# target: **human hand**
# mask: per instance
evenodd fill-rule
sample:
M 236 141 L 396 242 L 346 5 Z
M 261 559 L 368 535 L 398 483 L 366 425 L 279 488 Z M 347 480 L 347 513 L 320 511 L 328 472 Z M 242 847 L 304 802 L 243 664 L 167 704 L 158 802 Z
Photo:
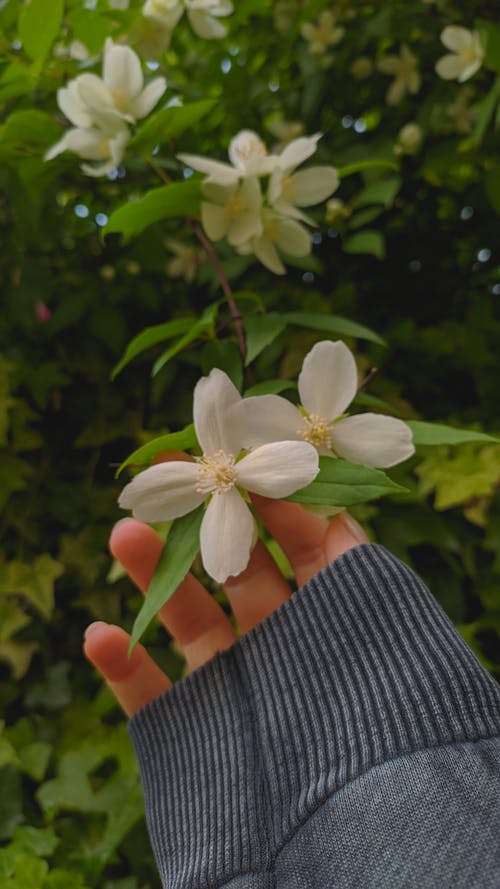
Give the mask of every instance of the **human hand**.
M 369 541 L 361 527 L 345 513 L 336 516 L 330 523 L 309 513 L 297 504 L 252 495 L 253 504 L 272 535 L 280 545 L 291 563 L 298 585 L 302 586 L 326 565 L 351 548 Z M 118 626 L 97 622 L 88 627 L 85 635 L 84 654 L 101 674 L 128 717 L 171 687 L 172 683 L 151 658 L 143 646 L 137 645 L 128 658 L 129 635 Z M 190 573 L 159 613 L 158 618 L 182 649 L 190 671 L 200 667 L 217 653 L 230 647 L 237 637 L 228 617 L 210 594 Z M 258 540 L 245 571 L 224 583 L 224 589 L 241 632 L 246 633 L 268 616 L 291 596 L 291 589 L 262 542 Z M 164 544 L 152 528 L 132 518 L 126 518 L 117 523 L 110 536 L 110 550 L 142 592 L 147 591 Z

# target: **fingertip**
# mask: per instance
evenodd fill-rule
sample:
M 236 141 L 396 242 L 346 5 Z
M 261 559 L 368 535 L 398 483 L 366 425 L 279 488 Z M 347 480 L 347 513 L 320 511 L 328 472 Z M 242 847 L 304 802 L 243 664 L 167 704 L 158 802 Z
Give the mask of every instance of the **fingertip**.
M 120 681 L 129 677 L 133 674 L 144 659 L 146 653 L 142 646 L 136 646 L 129 658 L 128 652 L 130 641 L 129 635 L 119 627 L 114 625 L 109 625 L 103 622 L 95 622 L 88 627 L 85 633 L 83 650 L 86 657 L 98 670 L 106 680 L 113 682 Z
M 358 545 L 371 542 L 361 526 L 348 512 L 342 512 L 331 521 L 328 527 L 325 537 L 325 553 L 329 561 L 332 561 L 352 548 Z

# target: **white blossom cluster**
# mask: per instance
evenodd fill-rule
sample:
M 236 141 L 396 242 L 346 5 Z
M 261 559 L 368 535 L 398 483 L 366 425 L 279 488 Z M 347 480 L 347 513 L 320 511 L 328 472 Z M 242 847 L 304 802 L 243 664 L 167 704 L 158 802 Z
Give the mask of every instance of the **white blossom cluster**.
M 105 175 L 121 162 L 130 134 L 130 126 L 149 114 L 166 90 L 166 78 L 157 77 L 145 87 L 140 59 L 130 47 L 116 44 L 108 37 L 104 49 L 102 77 L 87 72 L 78 76 L 57 92 L 58 106 L 73 125 L 56 144 L 49 149 L 45 156 L 45 160 L 50 160 L 65 151 L 71 151 L 87 161 L 94 161 L 94 164 L 84 163 L 82 169 L 87 175 L 95 177 Z
M 297 172 L 297 167 L 314 154 L 321 134 L 293 139 L 277 154 L 270 154 L 258 134 L 250 130 L 241 130 L 231 141 L 228 152 L 230 163 L 219 162 L 207 157 L 180 153 L 179 158 L 192 169 L 207 175 L 202 187 L 204 199 L 201 209 L 202 224 L 208 237 L 215 242 L 223 238 L 240 254 L 253 254 L 265 266 L 276 274 L 285 274 L 285 268 L 279 252 L 300 258 L 312 252 L 310 234 L 303 224 L 314 225 L 314 221 L 302 212 L 301 208 L 313 206 L 325 200 L 338 188 L 339 178 L 333 166 L 316 166 Z M 268 181 L 264 190 L 261 183 L 264 178 Z
M 175 461 L 156 464 L 136 476 L 124 489 L 119 499 L 120 507 L 131 510 L 137 519 L 147 522 L 174 520 L 205 504 L 206 508 L 200 529 L 200 548 L 204 568 L 211 577 L 222 583 L 230 576 L 236 576 L 246 568 L 256 536 L 255 522 L 248 505 L 247 491 L 273 498 L 283 498 L 306 486 L 316 478 L 319 468 L 319 456 L 339 457 L 371 467 L 388 467 L 408 459 L 414 452 L 411 429 L 402 421 L 392 417 L 369 413 L 347 416 L 345 412 L 359 388 L 354 356 L 343 342 L 322 341 L 316 344 L 305 358 L 298 381 L 300 407 L 279 396 L 268 395 L 243 398 L 223 371 L 215 368 L 195 386 L 193 407 L 194 425 L 203 456 L 190 461 Z
M 219 39 L 227 35 L 227 28 L 219 19 L 231 15 L 233 11 L 233 4 L 228 0 L 146 0 L 142 10 L 143 16 L 151 21 L 170 35 L 185 12 L 193 31 L 199 36 L 205 39 Z

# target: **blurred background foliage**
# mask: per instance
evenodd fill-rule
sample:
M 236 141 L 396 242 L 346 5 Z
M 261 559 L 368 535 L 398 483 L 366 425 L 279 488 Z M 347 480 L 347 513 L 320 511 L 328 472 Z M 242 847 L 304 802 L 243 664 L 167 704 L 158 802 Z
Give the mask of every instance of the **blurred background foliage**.
M 51 3 L 56 29 L 34 52 L 22 43 L 25 3 L 1 0 L 0 127 L 0 196 L 2 307 L 0 318 L 0 502 L 2 507 L 0 565 L 0 878 L 3 889 L 152 889 L 159 886 L 144 826 L 140 788 L 124 723 L 111 698 L 81 656 L 82 633 L 89 620 L 104 619 L 130 628 L 141 600 L 106 554 L 109 529 L 119 516 L 115 470 L 133 448 L 190 422 L 193 384 L 214 365 L 223 366 L 237 382 L 294 377 L 313 342 L 336 334 L 301 325 L 265 328 L 268 311 L 344 316 L 378 331 L 388 345 L 347 337 L 362 373 L 378 367 L 368 390 L 398 416 L 438 421 L 499 434 L 500 275 L 499 260 L 500 164 L 498 150 L 500 30 L 494 26 L 497 3 L 484 0 L 388 0 L 383 4 L 350 0 L 329 7 L 321 0 L 238 0 L 224 39 L 205 42 L 182 20 L 166 49 L 141 14 L 141 4 L 100 1 Z M 46 164 L 42 154 L 60 137 L 63 120 L 56 107 L 56 89 L 96 62 L 108 35 L 132 45 L 150 67 L 168 78 L 166 99 L 214 100 L 213 109 L 181 136 L 161 145 L 154 164 L 180 179 L 176 150 L 189 151 L 224 159 L 229 139 L 242 128 L 256 129 L 271 146 L 284 121 L 300 123 L 304 133 L 324 132 L 317 161 L 344 168 L 367 161 L 384 162 L 343 178 L 334 203 L 313 213 L 317 222 L 311 256 L 291 264 L 282 278 L 222 246 L 219 253 L 243 314 L 260 337 L 257 357 L 245 372 L 224 302 L 195 341 L 151 378 L 152 363 L 163 351 L 161 344 L 140 355 L 111 382 L 111 374 L 130 340 L 146 327 L 203 310 L 221 296 L 212 266 L 201 262 L 192 283 L 176 276 L 166 239 L 173 237 L 198 248 L 183 218 L 156 222 L 125 243 L 118 234 L 102 235 L 111 212 L 160 184 L 150 164 L 132 150 L 111 177 L 87 179 L 72 154 Z M 353 510 L 372 535 L 419 571 L 487 668 L 499 676 L 500 582 L 500 448 L 493 443 L 472 443 L 458 447 L 421 448 L 410 462 L 390 472 L 411 493 Z M 433 66 L 445 52 L 439 34 L 450 23 L 478 29 L 488 47 L 484 66 L 465 84 L 439 79 Z M 422 84 L 394 105 L 385 100 L 390 80 L 377 63 L 404 45 L 417 57 Z M 329 10 L 346 33 L 322 53 L 312 53 L 302 27 Z M 183 673 L 180 655 L 153 626 L 146 640 L 159 663 L 175 678 Z M 74 40 L 84 44 L 88 57 L 75 59 Z

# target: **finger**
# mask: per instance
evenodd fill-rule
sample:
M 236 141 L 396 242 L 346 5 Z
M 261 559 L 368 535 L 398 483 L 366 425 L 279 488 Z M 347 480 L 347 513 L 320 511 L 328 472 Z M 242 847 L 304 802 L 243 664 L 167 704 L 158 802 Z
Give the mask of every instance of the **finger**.
M 310 514 L 298 504 L 265 498 L 252 494 L 252 500 L 268 529 L 287 555 L 295 574 L 298 586 L 302 586 L 331 561 L 349 549 L 361 543 L 369 542 L 364 530 L 345 512 L 338 515 L 329 523 L 324 519 Z
M 246 569 L 236 577 L 229 578 L 224 585 L 226 594 L 241 631 L 245 633 L 256 625 L 270 614 L 280 605 L 290 597 L 291 590 L 270 554 L 262 542 L 258 541 L 250 557 L 249 563 Z
M 313 515 L 304 510 L 299 504 L 266 498 L 259 495 L 252 495 L 252 500 L 265 525 L 286 554 L 294 571 L 298 586 L 304 585 L 309 579 L 329 562 L 324 549 L 324 541 L 328 526 L 327 520 Z
M 128 652 L 131 637 L 119 627 L 96 621 L 87 628 L 83 649 L 86 656 L 101 674 L 124 711 L 129 717 L 172 686 L 170 681 L 151 658 L 142 645 L 136 645 L 129 659 Z
M 161 622 L 182 647 L 189 669 L 194 670 L 210 659 L 218 652 L 230 647 L 236 639 L 236 634 L 223 610 L 209 593 L 192 575 L 188 574 L 171 598 L 157 613 Z M 121 520 L 114 526 L 110 539 L 110 550 L 143 593 L 148 589 L 162 551 L 163 542 L 151 527 L 131 518 Z

